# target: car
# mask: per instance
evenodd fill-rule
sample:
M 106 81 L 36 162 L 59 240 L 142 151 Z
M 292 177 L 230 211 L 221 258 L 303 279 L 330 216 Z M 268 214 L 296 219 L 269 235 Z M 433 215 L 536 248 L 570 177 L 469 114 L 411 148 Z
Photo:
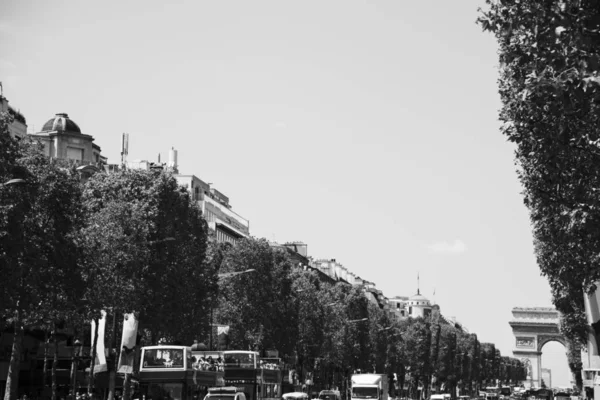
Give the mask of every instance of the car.
M 307 393 L 301 392 L 289 392 L 291 393 L 287 393 L 283 394 L 282 399 L 285 400 L 309 400 L 309 397 Z
M 217 387 L 209 388 L 207 394 L 204 398 L 204 400 L 246 400 L 246 396 L 242 389 L 237 387 L 229 386 L 223 387 Z
M 339 391 L 335 390 L 323 390 L 319 392 L 318 399 L 323 400 L 341 400 L 341 395 Z

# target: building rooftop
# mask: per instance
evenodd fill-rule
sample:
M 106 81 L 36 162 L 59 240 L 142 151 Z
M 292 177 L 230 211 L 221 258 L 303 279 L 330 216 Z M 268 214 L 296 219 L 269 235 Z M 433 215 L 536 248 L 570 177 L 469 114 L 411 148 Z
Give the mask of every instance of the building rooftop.
M 41 132 L 56 131 L 64 131 L 73 133 L 77 133 L 81 134 L 81 130 L 77 124 L 73 120 L 69 118 L 68 114 L 64 113 L 58 113 L 52 118 L 47 121 L 43 126 Z
M 417 293 L 409 298 L 409 301 L 424 301 L 429 302 L 429 299 L 428 299 L 424 296 L 419 293 Z

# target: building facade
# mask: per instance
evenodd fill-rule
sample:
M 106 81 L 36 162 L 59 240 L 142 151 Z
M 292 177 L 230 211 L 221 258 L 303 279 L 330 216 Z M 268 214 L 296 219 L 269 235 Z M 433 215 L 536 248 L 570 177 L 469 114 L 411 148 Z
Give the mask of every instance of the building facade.
M 420 294 L 420 290 L 418 290 L 416 294 L 409 297 L 407 305 L 408 307 L 408 316 L 415 318 L 421 317 L 424 318 L 430 315 L 432 310 L 432 306 L 430 302 L 427 298 Z
M 0 112 L 9 114 L 13 117 L 13 121 L 8 127 L 11 137 L 15 137 L 22 138 L 26 137 L 27 133 L 27 126 L 25 117 L 21 113 L 10 106 L 8 100 L 0 93 Z
M 233 211 L 227 196 L 215 189 L 209 184 L 194 175 L 174 174 L 179 184 L 187 188 L 191 195 L 193 200 L 198 203 L 207 222 L 209 228 L 218 242 L 226 242 L 235 243 L 238 239 L 250 236 L 250 225 L 249 221 Z
M 396 296 L 389 299 L 391 307 L 391 311 L 395 314 L 396 319 L 401 319 L 407 317 L 407 310 L 406 306 L 408 302 L 409 298 L 408 296 Z
M 68 160 L 78 165 L 92 165 L 101 169 L 107 162 L 106 157 L 102 156 L 100 146 L 94 143 L 94 139 L 91 135 L 83 134 L 78 125 L 65 113 L 58 113 L 44 124 L 40 132 L 29 134 L 32 138 L 37 139 L 42 142 L 44 149 L 44 154 L 49 157 L 59 159 Z

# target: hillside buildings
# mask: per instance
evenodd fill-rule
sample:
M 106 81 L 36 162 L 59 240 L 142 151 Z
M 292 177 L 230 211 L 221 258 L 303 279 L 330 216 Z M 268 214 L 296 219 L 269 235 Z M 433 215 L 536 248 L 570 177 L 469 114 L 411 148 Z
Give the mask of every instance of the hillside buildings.
M 8 99 L 4 97 L 1 90 L 1 84 L 0 86 L 0 112 L 7 113 L 13 117 L 13 122 L 9 126 L 9 132 L 12 137 L 24 138 L 27 134 L 27 126 L 25 117 L 18 111 L 9 105 Z

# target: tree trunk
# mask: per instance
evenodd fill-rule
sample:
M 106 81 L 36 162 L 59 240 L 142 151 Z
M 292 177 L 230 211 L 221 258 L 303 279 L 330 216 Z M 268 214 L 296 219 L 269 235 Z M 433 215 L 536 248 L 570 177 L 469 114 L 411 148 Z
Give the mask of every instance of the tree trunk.
M 131 392 L 131 385 L 130 380 L 131 374 L 127 373 L 126 372 L 124 376 L 123 387 L 123 395 L 122 400 L 130 400 Z
M 48 365 L 47 367 L 48 360 L 49 340 L 47 329 L 45 333 L 44 351 L 44 355 L 43 376 L 43 391 L 45 392 L 47 385 L 47 375 Z
M 111 345 L 111 349 L 110 351 L 113 358 L 112 360 L 112 366 L 109 366 L 109 387 L 108 400 L 115 400 L 115 387 L 116 373 L 118 364 L 117 343 L 117 313 L 114 309 Z
M 54 329 L 55 334 L 54 337 L 54 352 L 53 356 L 52 373 L 51 371 L 52 379 L 52 400 L 56 400 L 57 398 L 57 385 L 56 372 L 58 361 L 58 342 L 56 332 L 56 326 Z
M 15 318 L 13 340 L 11 355 L 6 383 L 4 400 L 15 400 L 18 396 L 18 388 L 20 365 L 22 342 L 24 332 L 22 323 L 20 319 L 20 311 L 17 310 Z
M 98 318 L 94 318 L 95 325 L 94 330 L 94 339 L 92 345 L 91 358 L 90 365 L 90 369 L 88 385 L 88 393 L 91 397 L 93 391 L 94 371 L 95 361 L 97 349 L 98 337 L 98 330 L 99 320 Z

